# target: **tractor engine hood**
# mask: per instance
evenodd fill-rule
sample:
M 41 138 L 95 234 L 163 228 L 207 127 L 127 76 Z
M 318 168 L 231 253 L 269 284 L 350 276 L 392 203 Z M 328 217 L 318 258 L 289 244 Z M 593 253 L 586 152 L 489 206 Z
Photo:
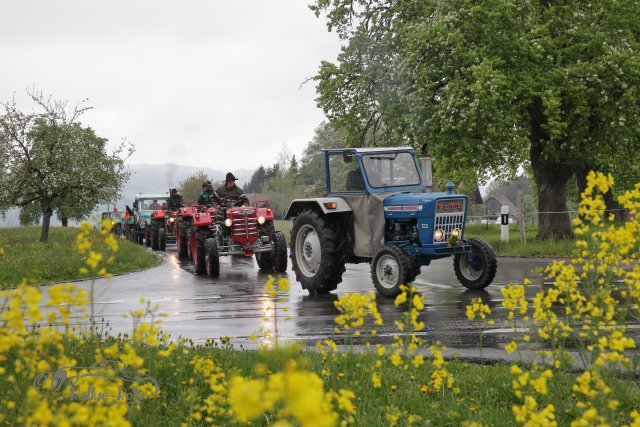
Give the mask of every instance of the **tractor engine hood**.
M 449 199 L 466 199 L 466 195 L 443 193 L 445 192 L 437 192 L 433 193 L 401 193 L 390 196 L 384 199 L 384 212 L 385 218 L 405 218 L 430 217 L 434 215 L 434 208 L 436 200 Z

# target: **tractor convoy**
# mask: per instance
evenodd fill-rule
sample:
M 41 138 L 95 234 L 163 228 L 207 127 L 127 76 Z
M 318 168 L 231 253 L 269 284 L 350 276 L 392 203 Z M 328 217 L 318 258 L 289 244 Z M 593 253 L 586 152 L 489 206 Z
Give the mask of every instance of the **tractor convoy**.
M 401 292 L 401 285 L 413 282 L 423 267 L 440 258 L 453 257 L 453 269 L 458 280 L 467 289 L 481 289 L 491 284 L 496 274 L 497 264 L 495 253 L 488 243 L 476 238 L 465 239 L 464 234 L 468 200 L 466 195 L 453 193 L 453 183 L 447 184 L 447 192 L 431 192 L 431 158 L 418 159 L 411 147 L 388 148 L 324 149 L 326 197 L 293 200 L 284 219 L 292 219 L 289 254 L 296 280 L 310 293 L 326 293 L 336 289 L 348 263 L 369 263 L 373 285 L 382 296 L 394 297 Z M 127 235 L 135 242 L 164 252 L 167 243 L 176 243 L 178 258 L 192 262 L 196 275 L 220 276 L 220 257 L 229 256 L 255 257 L 259 269 L 281 273 L 286 272 L 288 259 L 286 239 L 283 233 L 275 230 L 273 213 L 266 201 L 258 201 L 247 207 L 244 196 L 224 198 L 213 206 L 206 204 L 178 205 L 169 209 L 164 202 L 167 196 L 141 195 L 135 198 L 132 224 L 127 226 Z
M 283 233 L 274 229 L 274 214 L 266 201 L 258 201 L 252 206 L 236 206 L 243 201 L 239 198 L 229 197 L 221 200 L 219 204 L 215 206 L 196 204 L 169 209 L 164 201 L 166 196 L 150 195 L 138 195 L 133 204 L 134 218 L 129 235 L 130 240 L 155 250 L 166 251 L 166 243 L 176 243 L 179 258 L 191 260 L 196 274 L 218 277 L 220 272 L 219 257 L 231 255 L 249 257 L 254 256 L 260 269 L 283 273 L 287 268 L 287 249 L 286 240 Z

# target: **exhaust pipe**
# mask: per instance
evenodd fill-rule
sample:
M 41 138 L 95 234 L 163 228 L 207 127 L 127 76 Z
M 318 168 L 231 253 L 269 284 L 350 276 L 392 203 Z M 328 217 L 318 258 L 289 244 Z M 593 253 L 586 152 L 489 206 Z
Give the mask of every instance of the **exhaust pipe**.
M 431 191 L 433 185 L 432 166 L 432 157 L 421 157 L 420 160 L 421 170 L 422 168 L 423 180 L 427 191 Z
M 425 192 L 430 192 L 433 186 L 432 163 L 432 159 L 433 158 L 429 157 L 427 143 L 424 143 L 421 148 L 420 166 L 421 168 L 423 180 L 425 187 Z

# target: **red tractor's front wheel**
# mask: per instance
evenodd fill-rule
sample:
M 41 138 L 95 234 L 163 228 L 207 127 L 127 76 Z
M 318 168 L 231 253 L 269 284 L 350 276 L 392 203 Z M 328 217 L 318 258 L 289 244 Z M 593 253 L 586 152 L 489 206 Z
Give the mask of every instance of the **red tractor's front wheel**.
M 159 231 L 157 225 L 156 225 L 152 223 L 151 226 L 150 234 L 151 238 L 151 246 L 152 250 L 158 250 L 159 248 Z
M 188 238 L 188 224 L 183 220 L 178 219 L 176 226 L 176 230 L 177 240 L 176 238 L 178 257 L 182 259 L 189 259 Z
M 191 228 L 189 228 L 186 233 L 187 237 L 185 244 L 186 245 L 187 257 L 189 261 L 193 260 L 192 250 L 193 246 L 192 244 L 193 236 L 193 232 Z
M 206 272 L 209 277 L 218 277 L 220 272 L 219 255 L 217 240 L 214 238 L 208 238 L 205 240 L 206 254 Z
M 273 252 L 263 252 L 254 254 L 258 265 L 261 270 L 273 270 L 280 273 L 286 272 L 288 260 L 287 259 L 287 252 L 286 239 L 283 233 L 279 231 L 274 231 L 271 235 L 271 242 L 273 246 Z
M 159 250 L 162 251 L 166 251 L 166 232 L 164 228 L 160 228 L 158 231 L 158 242 Z
M 192 241 L 192 253 L 195 273 L 198 275 L 202 275 L 207 272 L 206 268 L 205 247 L 205 240 L 207 237 L 207 230 L 199 228 L 193 232 Z
M 275 272 L 282 273 L 286 272 L 288 263 L 286 239 L 283 233 L 279 231 L 273 232 L 273 241 L 274 249 L 272 254 L 273 264 L 273 268 Z

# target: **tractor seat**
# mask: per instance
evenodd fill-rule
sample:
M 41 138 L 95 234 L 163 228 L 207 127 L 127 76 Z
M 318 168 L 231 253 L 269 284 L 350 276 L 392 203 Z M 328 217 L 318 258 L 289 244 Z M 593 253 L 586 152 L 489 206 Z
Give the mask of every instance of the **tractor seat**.
M 346 180 L 346 191 L 364 191 L 364 184 L 360 170 L 353 170 L 348 172 Z

